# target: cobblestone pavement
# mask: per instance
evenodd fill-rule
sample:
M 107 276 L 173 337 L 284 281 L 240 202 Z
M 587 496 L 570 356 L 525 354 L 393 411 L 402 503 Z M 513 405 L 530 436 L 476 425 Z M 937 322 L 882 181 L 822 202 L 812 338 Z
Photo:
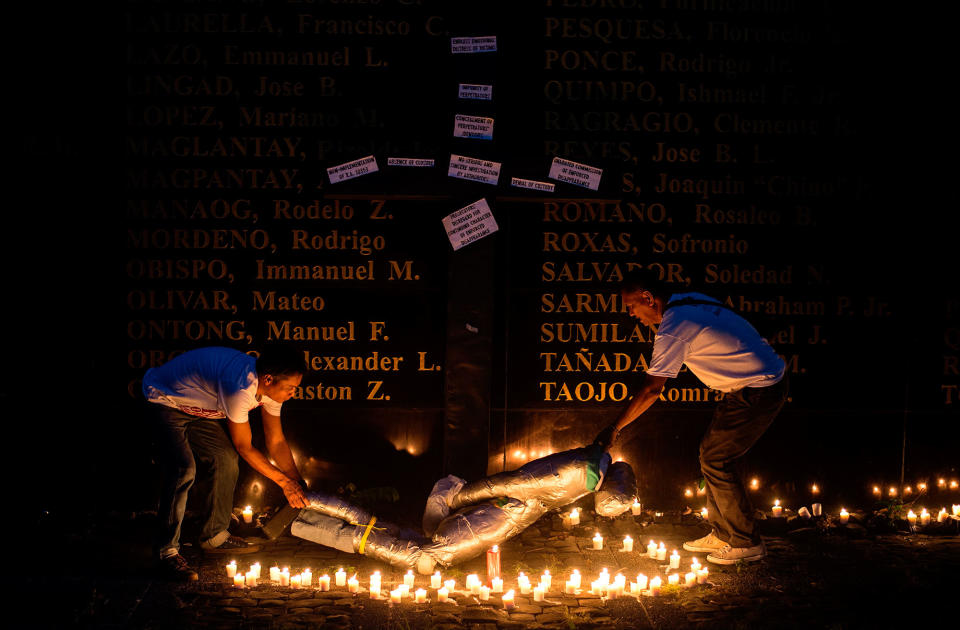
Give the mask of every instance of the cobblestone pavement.
M 242 571 L 258 560 L 265 579 L 270 566 L 289 567 L 293 574 L 310 567 L 315 585 L 318 576 L 342 569 L 358 576 L 363 591 L 355 595 L 336 585 L 329 592 L 276 586 L 266 579 L 253 588 L 235 588 L 223 567 L 231 559 L 183 550 L 201 576 L 198 582 L 178 584 L 157 580 L 150 570 L 149 553 L 135 528 L 120 523 L 72 536 L 72 563 L 64 566 L 60 547 L 48 554 L 24 550 L 28 577 L 6 577 L 7 607 L 34 611 L 18 627 L 274 629 L 327 628 L 470 630 L 633 628 L 883 628 L 929 621 L 948 614 L 956 621 L 960 563 L 960 541 L 956 534 L 871 533 L 854 523 L 844 527 L 776 519 L 765 522 L 768 557 L 761 562 L 723 567 L 706 563 L 704 555 L 682 551 L 682 542 L 705 534 L 706 527 L 692 518 L 667 514 L 651 523 L 629 515 L 613 519 L 597 519 L 585 512 L 581 526 L 566 530 L 553 513 L 502 546 L 502 570 L 507 588 L 517 591 L 516 607 L 507 611 L 496 593 L 486 603 L 463 589 L 468 573 L 487 578 L 483 556 L 442 572 L 443 578 L 457 580 L 449 602 L 438 602 L 428 576 L 416 576 L 415 588 L 426 588 L 431 602 L 417 605 L 407 598 L 399 606 L 369 598 L 369 574 L 380 570 L 385 594 L 403 580 L 403 571 L 364 557 L 340 552 L 286 535 L 265 543 L 261 552 L 234 557 Z M 609 598 L 590 594 L 590 583 L 604 569 L 633 581 L 638 573 L 663 578 L 665 587 L 659 596 Z M 708 582 L 688 588 L 667 586 L 667 573 L 686 573 L 694 555 L 709 569 Z M 552 586 L 541 603 L 517 590 L 517 573 L 523 570 L 535 584 L 545 568 L 553 575 Z M 646 543 L 663 541 L 669 552 L 680 550 L 680 571 L 646 556 Z M 575 567 L 581 573 L 584 587 L 578 594 L 564 594 L 564 582 Z M 621 552 L 623 536 L 632 535 L 637 551 Z M 594 550 L 591 538 L 598 531 L 606 538 L 603 550 Z M 50 570 L 29 570 L 31 556 Z

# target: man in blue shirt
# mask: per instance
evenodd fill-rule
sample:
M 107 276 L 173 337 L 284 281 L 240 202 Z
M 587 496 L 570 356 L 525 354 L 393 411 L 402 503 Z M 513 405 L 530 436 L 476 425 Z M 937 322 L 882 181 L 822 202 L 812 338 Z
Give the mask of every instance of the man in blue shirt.
M 265 351 L 257 358 L 229 348 L 209 347 L 189 351 L 158 367 L 149 369 L 143 379 L 143 393 L 150 408 L 163 471 L 158 517 L 159 527 L 155 544 L 163 572 L 174 579 L 195 581 L 199 577 L 179 553 L 179 538 L 189 492 L 196 476 L 197 462 L 204 464 L 211 481 L 211 489 L 204 499 L 205 519 L 200 535 L 200 546 L 207 553 L 249 554 L 260 549 L 228 531 L 238 473 L 238 454 L 254 469 L 280 486 L 291 507 L 305 507 L 304 482 L 295 464 L 281 426 L 281 405 L 293 396 L 306 370 L 302 354 L 292 349 L 280 347 Z M 267 454 L 253 447 L 248 414 L 260 407 Z

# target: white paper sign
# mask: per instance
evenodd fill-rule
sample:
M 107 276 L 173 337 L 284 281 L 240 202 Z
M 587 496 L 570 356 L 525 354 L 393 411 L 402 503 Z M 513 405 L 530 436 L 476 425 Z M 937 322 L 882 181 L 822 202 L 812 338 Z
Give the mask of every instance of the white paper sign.
M 455 54 L 458 53 L 470 53 L 493 52 L 497 51 L 497 40 L 496 36 L 486 36 L 484 37 L 455 37 L 451 38 L 451 52 Z
M 371 155 L 366 157 L 326 169 L 331 183 L 332 184 L 340 182 L 378 171 L 378 167 L 374 156 Z
M 415 167 L 434 167 L 436 162 L 432 159 L 408 158 L 388 157 L 387 162 L 388 166 Z
M 451 153 L 448 171 L 448 176 L 458 178 L 466 179 L 496 185 L 498 181 L 501 167 L 501 163 L 462 156 Z
M 455 251 L 498 230 L 498 226 L 486 200 L 481 199 L 476 202 L 458 210 L 447 216 L 442 221 L 452 246 Z
M 517 178 L 515 177 L 511 179 L 511 186 L 547 192 L 554 192 L 555 186 L 553 183 Z
M 454 137 L 491 140 L 493 133 L 494 119 L 490 118 L 455 114 Z
M 459 84 L 458 98 L 462 99 L 483 100 L 492 100 L 492 85 L 472 84 Z
M 560 181 L 588 188 L 592 190 L 598 190 L 600 181 L 602 174 L 602 169 L 574 162 L 557 157 L 555 157 L 552 162 L 548 177 Z

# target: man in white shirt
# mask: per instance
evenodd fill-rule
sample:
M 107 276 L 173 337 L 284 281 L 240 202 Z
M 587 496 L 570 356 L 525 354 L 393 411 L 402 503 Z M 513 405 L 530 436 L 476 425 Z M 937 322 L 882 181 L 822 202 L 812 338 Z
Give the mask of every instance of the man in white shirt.
M 243 554 L 260 550 L 228 532 L 238 474 L 238 454 L 255 470 L 278 484 L 292 507 L 305 507 L 304 482 L 295 464 L 281 426 L 281 405 L 292 397 L 306 370 L 302 354 L 292 349 L 281 347 L 266 350 L 257 358 L 229 348 L 209 347 L 189 351 L 145 373 L 142 390 L 151 411 L 163 472 L 158 514 L 159 528 L 155 542 L 162 569 L 169 577 L 182 580 L 197 580 L 198 575 L 179 554 L 179 539 L 189 491 L 195 480 L 198 462 L 208 472 L 211 488 L 205 499 L 205 521 L 200 532 L 200 546 L 208 553 Z M 266 447 L 269 457 L 253 446 L 248 416 L 250 411 L 260 407 Z
M 616 421 L 597 436 L 597 441 L 607 446 L 615 440 L 621 430 L 639 417 L 656 401 L 667 379 L 676 377 L 683 363 L 707 386 L 725 393 L 700 444 L 700 462 L 707 492 L 708 518 L 713 530 L 705 537 L 683 544 L 686 550 L 708 553 L 707 560 L 719 564 L 758 560 L 766 554 L 743 482 L 742 458 L 770 425 L 787 399 L 788 385 L 784 362 L 747 321 L 715 299 L 700 293 L 669 293 L 650 274 L 639 274 L 621 285 L 621 297 L 631 316 L 656 329 L 652 357 L 642 383 Z

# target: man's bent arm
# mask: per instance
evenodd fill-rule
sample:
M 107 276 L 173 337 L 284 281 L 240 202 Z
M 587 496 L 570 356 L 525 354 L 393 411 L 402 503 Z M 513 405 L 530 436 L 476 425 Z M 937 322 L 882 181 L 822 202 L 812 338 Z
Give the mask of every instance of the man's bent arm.
M 295 463 L 289 446 L 282 429 L 281 417 L 271 414 L 261 407 L 261 413 L 267 450 L 271 458 L 275 461 L 278 468 L 295 481 L 302 482 L 302 477 Z
M 252 445 L 252 435 L 249 423 L 238 423 L 227 421 L 228 429 L 232 441 L 240 456 L 246 461 L 258 472 L 262 474 L 278 485 L 283 491 L 290 505 L 294 507 L 306 507 L 306 500 L 297 478 L 291 478 L 280 469 L 269 462 L 266 456 Z
M 620 414 L 615 424 L 617 433 L 634 421 L 648 409 L 657 399 L 664 386 L 667 379 L 666 377 L 658 376 L 644 375 L 644 380 L 626 408 Z

